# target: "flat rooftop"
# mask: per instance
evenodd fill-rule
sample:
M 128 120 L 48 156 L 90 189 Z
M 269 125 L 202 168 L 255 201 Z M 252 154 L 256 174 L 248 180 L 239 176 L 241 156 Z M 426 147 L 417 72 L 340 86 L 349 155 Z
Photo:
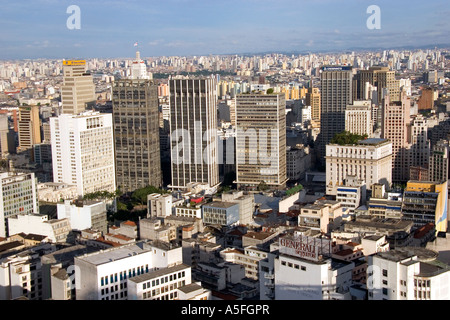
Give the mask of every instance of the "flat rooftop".
M 209 203 L 204 205 L 204 207 L 221 208 L 226 209 L 231 207 L 239 205 L 237 203 L 227 202 L 219 201 L 215 201 L 211 203 Z
M 145 282 L 149 280 L 157 278 L 164 275 L 184 270 L 191 268 L 191 267 L 185 264 L 180 264 L 172 267 L 166 268 L 165 268 L 154 271 L 144 274 L 129 278 L 129 282 L 130 281 L 137 283 Z
M 418 261 L 431 261 L 437 259 L 438 253 L 432 250 L 420 247 L 398 247 L 398 248 L 385 252 L 380 252 L 376 254 L 384 259 L 389 260 L 395 262 L 399 262 L 403 260 L 408 259 L 412 257 L 417 256 Z
M 358 144 L 361 145 L 374 145 L 372 146 L 380 145 L 387 142 L 391 142 L 387 139 L 377 138 L 369 138 L 367 139 L 358 141 Z
M 83 255 L 75 258 L 76 259 L 82 260 L 88 263 L 95 265 L 100 265 L 123 259 L 128 257 L 146 253 L 151 252 L 151 248 L 147 249 L 143 249 L 142 243 L 134 243 L 130 245 L 126 245 L 101 251 Z

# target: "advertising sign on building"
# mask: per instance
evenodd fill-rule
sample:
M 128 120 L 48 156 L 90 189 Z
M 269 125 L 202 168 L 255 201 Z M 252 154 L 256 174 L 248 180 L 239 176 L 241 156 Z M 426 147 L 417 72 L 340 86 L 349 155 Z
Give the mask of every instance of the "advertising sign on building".
M 331 250 L 331 242 L 326 239 L 320 239 L 312 237 L 304 236 L 300 235 L 295 237 L 291 236 L 281 237 L 279 240 L 279 249 L 280 253 L 298 257 L 313 261 L 319 261 L 322 255 L 326 255 L 330 254 Z

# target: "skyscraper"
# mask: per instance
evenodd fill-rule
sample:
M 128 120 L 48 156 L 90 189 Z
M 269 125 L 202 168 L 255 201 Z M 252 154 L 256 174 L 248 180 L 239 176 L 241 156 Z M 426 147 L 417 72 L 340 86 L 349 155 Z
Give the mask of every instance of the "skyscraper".
M 162 182 L 159 134 L 158 87 L 152 80 L 138 79 L 124 79 L 114 82 L 113 87 L 113 118 L 116 164 L 116 174 L 117 186 L 124 192 L 131 192 L 137 189 L 145 187 L 149 185 L 161 188 Z
M 414 116 L 411 120 L 410 131 L 411 153 L 410 166 L 424 167 L 428 164 L 429 160 L 430 152 L 430 141 L 428 138 L 428 128 L 427 119 L 420 114 Z
M 78 115 L 73 115 L 63 114 L 57 117 L 50 118 L 51 133 L 53 176 L 54 182 L 72 184 L 77 186 L 77 191 L 79 196 L 83 196 L 89 193 L 100 191 L 114 192 L 116 190 L 115 175 L 113 131 L 111 114 L 101 114 L 98 112 L 87 111 Z
M 236 167 L 237 173 L 236 182 L 239 188 L 244 188 L 255 189 L 262 182 L 268 186 L 274 188 L 284 188 L 287 180 L 286 155 L 286 120 L 285 115 L 286 103 L 284 94 L 271 94 L 258 93 L 254 94 L 241 94 L 236 97 L 236 154 L 237 162 Z
M 324 66 L 321 71 L 321 134 L 319 154 L 323 165 L 325 162 L 325 158 L 324 160 L 326 146 L 338 132 L 339 133 L 345 130 L 345 112 L 346 106 L 352 104 L 352 67 L 346 66 Z
M 174 189 L 185 189 L 189 183 L 200 183 L 207 184 L 211 187 L 216 187 L 219 183 L 219 176 L 217 142 L 217 89 L 216 80 L 212 77 L 200 79 L 185 79 L 175 78 L 169 79 L 170 97 L 170 135 L 172 182 L 170 187 Z
M 372 112 L 371 104 L 370 100 L 368 101 L 354 101 L 352 105 L 347 105 L 345 112 L 345 130 L 349 132 L 354 134 L 371 136 L 373 131 L 373 123 L 371 118 Z
M 382 92 L 387 92 L 382 89 L 387 89 L 391 101 L 399 101 L 401 97 L 400 96 L 400 82 L 395 77 L 395 71 L 391 71 L 388 67 L 377 66 L 373 66 L 366 70 L 360 70 L 356 76 L 357 88 L 355 88 L 356 92 L 356 99 L 367 99 L 370 97 L 366 96 L 366 82 L 376 87 L 378 95 L 377 102 L 380 103 L 384 97 Z
M 86 104 L 92 103 L 96 101 L 95 92 L 95 87 L 92 75 L 86 72 L 86 60 L 67 60 L 63 62 L 63 70 L 64 82 L 61 88 L 62 112 L 66 114 L 78 114 L 86 110 Z
M 392 143 L 393 166 L 392 171 L 392 181 L 395 183 L 405 183 L 409 178 L 409 173 L 408 169 L 409 165 L 410 147 L 411 146 L 408 140 L 408 128 L 410 121 L 410 100 L 404 91 L 402 91 L 402 97 L 400 102 L 391 102 L 389 95 L 385 96 L 383 103 L 382 130 L 381 136 L 385 139 L 389 139 Z
M 449 142 L 445 140 L 439 140 L 434 146 L 429 158 L 429 175 L 430 181 L 437 182 L 441 182 L 449 179 L 449 169 L 450 159 L 449 155 L 450 151 Z
M 40 121 L 39 114 L 39 106 L 20 106 L 19 109 L 18 131 L 19 140 L 19 144 L 18 151 L 30 150 L 30 156 L 33 160 L 32 151 L 33 145 L 41 143 Z
M 305 102 L 307 106 L 311 106 L 311 119 L 314 125 L 320 125 L 321 103 L 321 96 L 318 88 L 308 88 L 308 90 L 306 94 L 306 97 Z

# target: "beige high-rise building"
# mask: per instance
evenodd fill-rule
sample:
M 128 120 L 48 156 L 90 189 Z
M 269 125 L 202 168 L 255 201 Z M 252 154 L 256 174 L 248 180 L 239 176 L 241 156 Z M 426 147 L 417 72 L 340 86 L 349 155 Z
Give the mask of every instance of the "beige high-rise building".
M 19 140 L 19 144 L 18 151 L 32 150 L 33 145 L 41 143 L 40 119 L 39 114 L 39 106 L 20 106 L 19 109 L 18 132 Z
M 236 156 L 237 160 L 236 169 L 237 174 L 236 181 L 239 188 L 256 189 L 261 182 L 272 188 L 284 188 L 287 180 L 286 157 L 286 125 L 285 112 L 286 106 L 285 95 L 281 93 L 277 94 L 270 94 L 258 93 L 256 94 L 241 94 L 236 97 L 236 125 L 237 129 L 236 138 Z
M 372 112 L 371 107 L 371 100 L 365 101 L 354 101 L 352 105 L 347 105 L 345 112 L 345 130 L 349 132 L 354 134 L 371 136 L 373 131 L 371 115 Z
M 306 94 L 306 97 L 305 102 L 307 106 L 311 106 L 311 119 L 313 124 L 319 127 L 320 127 L 321 102 L 321 96 L 318 88 L 309 88 Z
M 384 89 L 387 89 L 390 96 L 390 101 L 400 101 L 400 82 L 395 77 L 395 71 L 390 71 L 388 67 L 374 66 L 366 70 L 360 70 L 356 76 L 357 82 L 357 86 L 356 99 L 367 99 L 370 97 L 366 96 L 366 83 L 369 83 L 377 88 L 378 98 L 378 102 L 381 103 L 383 96 Z
M 94 103 L 96 99 L 95 94 L 95 86 L 93 82 L 93 78 L 91 74 L 86 73 L 86 60 L 67 60 L 63 62 L 63 70 L 64 82 L 61 88 L 62 108 L 62 113 L 76 115 L 86 110 L 86 104 L 90 103 Z
M 400 102 L 391 101 L 389 96 L 386 96 L 383 101 L 382 131 L 381 138 L 388 139 L 392 142 L 393 167 L 392 168 L 392 181 L 396 183 L 405 183 L 409 178 L 409 161 L 411 144 L 408 141 L 408 127 L 410 124 L 410 100 L 404 91 L 402 93 L 402 98 Z

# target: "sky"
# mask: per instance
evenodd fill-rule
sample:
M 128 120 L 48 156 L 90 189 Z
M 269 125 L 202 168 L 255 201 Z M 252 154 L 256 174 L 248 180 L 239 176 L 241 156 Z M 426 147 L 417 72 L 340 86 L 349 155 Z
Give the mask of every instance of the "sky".
M 444 0 L 292 0 L 91 0 L 20 0 L 12 1 L 0 0 L 0 59 L 35 59 L 39 58 L 64 59 L 134 57 L 136 49 L 134 45 L 137 41 L 142 57 L 259 53 L 266 52 L 290 53 L 297 52 L 343 51 L 365 49 L 387 49 L 405 47 L 450 46 L 450 0 Z M 380 29 L 369 29 L 366 24 L 374 12 L 367 13 L 367 8 L 373 4 L 380 8 Z M 71 4 L 80 8 L 80 29 L 67 28 L 67 20 L 72 21 L 74 11 L 66 12 Z

